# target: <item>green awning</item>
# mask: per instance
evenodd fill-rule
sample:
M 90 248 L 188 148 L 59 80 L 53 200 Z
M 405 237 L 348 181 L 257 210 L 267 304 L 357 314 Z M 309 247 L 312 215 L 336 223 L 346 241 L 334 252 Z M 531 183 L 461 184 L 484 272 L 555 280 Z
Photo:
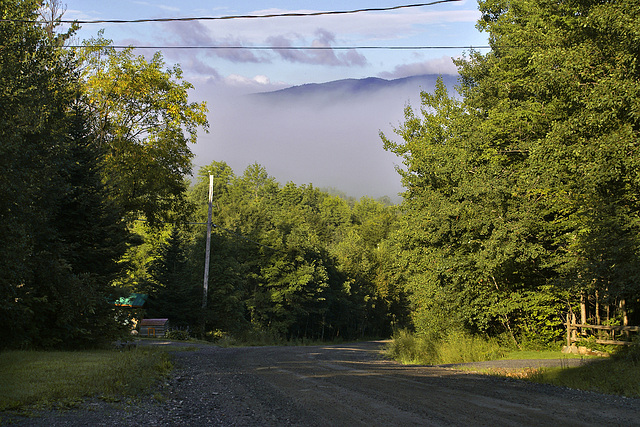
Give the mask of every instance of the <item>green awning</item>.
M 138 308 L 142 307 L 148 298 L 147 294 L 133 293 L 126 297 L 122 297 L 118 299 L 113 303 L 118 306 L 122 306 Z

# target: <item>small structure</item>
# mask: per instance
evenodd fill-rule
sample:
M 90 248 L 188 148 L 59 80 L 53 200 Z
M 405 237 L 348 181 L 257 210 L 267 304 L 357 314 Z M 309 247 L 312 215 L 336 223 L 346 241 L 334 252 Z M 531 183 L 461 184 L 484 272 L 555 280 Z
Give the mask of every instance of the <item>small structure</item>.
M 143 307 L 149 295 L 145 294 L 137 293 L 133 293 L 126 297 L 122 297 L 118 299 L 114 303 L 115 305 L 120 307 L 141 308 Z
M 124 324 L 130 328 L 132 334 L 134 335 L 138 333 L 136 329 L 140 319 L 143 315 L 143 311 L 141 310 L 144 306 L 148 298 L 148 294 L 136 293 L 131 293 L 130 295 L 121 297 L 112 302 L 117 307 L 121 308 L 120 313 L 121 318 Z
M 169 323 L 168 319 L 143 319 L 140 323 L 140 331 L 139 336 L 148 337 L 164 337 L 167 331 L 168 331 Z

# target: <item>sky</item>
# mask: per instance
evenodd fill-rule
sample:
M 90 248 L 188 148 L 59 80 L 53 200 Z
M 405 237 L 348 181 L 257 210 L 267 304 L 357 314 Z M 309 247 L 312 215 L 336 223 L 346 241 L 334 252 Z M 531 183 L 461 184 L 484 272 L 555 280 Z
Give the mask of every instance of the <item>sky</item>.
M 393 128 L 400 126 L 405 105 L 419 107 L 419 91 L 426 88 L 404 88 L 393 93 L 380 93 L 332 103 L 312 98 L 292 105 L 267 105 L 256 103 L 248 94 L 275 90 L 308 83 L 321 83 L 341 79 L 374 77 L 392 79 L 424 74 L 456 74 L 451 57 L 460 57 L 471 46 L 487 46 L 487 36 L 474 27 L 480 15 L 475 1 L 462 1 L 389 11 L 365 12 L 344 15 L 115 24 L 83 24 L 76 36 L 78 42 L 96 36 L 99 30 L 116 45 L 164 47 L 160 49 L 138 49 L 138 54 L 149 55 L 161 49 L 168 67 L 179 63 L 186 79 L 196 87 L 190 92 L 190 101 L 206 101 L 209 109 L 210 133 L 200 133 L 198 143 L 193 148 L 195 166 L 204 166 L 214 160 L 227 162 L 238 175 L 251 163 L 259 163 L 280 183 L 312 184 L 317 187 L 333 187 L 355 197 L 366 195 L 373 197 L 389 196 L 396 201 L 402 189 L 395 167 L 400 165 L 399 158 L 383 150 L 379 133 L 393 137 Z M 92 20 L 239 16 L 301 12 L 340 11 L 364 8 L 383 8 L 415 3 L 398 0 L 305 1 L 201 0 L 109 0 L 62 0 L 66 7 L 65 19 Z M 453 46 L 453 49 L 344 49 L 363 46 Z M 240 46 L 244 49 L 169 49 L 168 46 Z M 322 46 L 334 48 L 329 50 L 275 50 L 270 47 Z

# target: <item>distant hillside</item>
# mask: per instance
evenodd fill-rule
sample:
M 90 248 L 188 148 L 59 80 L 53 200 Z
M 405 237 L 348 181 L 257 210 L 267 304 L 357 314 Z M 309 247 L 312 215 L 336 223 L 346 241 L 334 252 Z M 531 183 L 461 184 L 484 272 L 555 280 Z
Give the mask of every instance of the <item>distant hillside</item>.
M 374 94 L 383 90 L 396 89 L 420 89 L 429 90 L 433 88 L 438 77 L 436 74 L 429 74 L 389 80 L 380 78 L 372 77 L 360 79 L 346 79 L 322 83 L 313 83 L 296 86 L 270 92 L 257 93 L 250 96 L 272 101 L 288 101 L 320 96 L 339 97 L 347 97 Z M 457 82 L 457 76 L 443 75 L 443 79 L 446 86 L 452 91 Z

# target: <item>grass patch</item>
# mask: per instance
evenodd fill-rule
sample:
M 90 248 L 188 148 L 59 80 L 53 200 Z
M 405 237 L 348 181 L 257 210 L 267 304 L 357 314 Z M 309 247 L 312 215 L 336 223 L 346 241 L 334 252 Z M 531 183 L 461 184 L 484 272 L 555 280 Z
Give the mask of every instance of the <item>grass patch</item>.
M 491 360 L 508 359 L 568 359 L 572 358 L 597 359 L 577 367 L 539 368 L 512 369 L 490 368 L 476 372 L 489 375 L 497 375 L 577 389 L 620 395 L 636 398 L 640 398 L 640 344 L 620 349 L 609 358 L 570 354 L 564 354 L 558 351 L 514 351 L 503 346 L 497 341 L 469 335 L 462 332 L 451 333 L 443 339 L 433 340 L 426 337 L 419 337 L 406 331 L 398 331 L 386 348 L 386 356 L 405 364 L 435 364 L 466 363 Z
M 584 355 L 568 353 L 562 353 L 561 351 L 549 350 L 536 351 L 524 350 L 517 351 L 510 351 L 506 353 L 502 359 L 511 360 L 534 359 L 585 359 L 598 358 L 602 356 L 599 356 Z
M 613 353 L 611 358 L 591 362 L 579 367 L 571 368 L 547 368 L 539 370 L 526 377 L 530 381 L 550 384 L 572 388 L 636 398 L 640 398 L 640 345 L 637 344 L 622 348 Z
M 404 364 L 441 364 L 464 363 L 500 359 L 508 353 L 497 340 L 487 339 L 480 337 L 473 336 L 467 333 L 459 331 L 450 332 L 444 339 L 438 340 L 417 336 L 405 330 L 400 330 L 394 334 L 392 341 L 386 346 L 385 355 Z
M 637 398 L 640 397 L 640 364 L 625 360 L 613 359 L 604 359 L 573 368 L 542 368 L 524 377 L 531 381 L 578 389 Z
M 401 363 L 408 364 L 447 364 L 466 363 L 505 359 L 509 360 L 534 359 L 586 359 L 599 357 L 576 354 L 565 354 L 556 350 L 514 350 L 505 345 L 498 339 L 487 338 L 472 335 L 463 331 L 453 331 L 441 339 L 436 339 L 426 336 L 418 336 L 405 330 L 400 330 L 393 335 L 392 340 L 385 349 L 386 356 Z
M 289 339 L 271 331 L 266 331 L 258 329 L 251 329 L 237 334 L 231 334 L 219 331 L 215 331 L 207 335 L 215 345 L 226 348 L 235 347 L 249 347 L 272 346 L 311 346 L 318 345 L 341 344 L 345 341 L 341 338 L 336 338 L 330 341 L 325 340 L 305 338 Z
M 172 364 L 167 353 L 159 349 L 138 348 L 126 351 L 100 350 L 71 352 L 67 351 L 8 351 L 0 353 L 0 410 L 15 410 L 34 405 L 52 406 L 75 406 L 85 398 L 95 396 L 110 400 L 117 400 L 123 396 L 130 396 L 147 392 L 156 381 L 172 369 Z

